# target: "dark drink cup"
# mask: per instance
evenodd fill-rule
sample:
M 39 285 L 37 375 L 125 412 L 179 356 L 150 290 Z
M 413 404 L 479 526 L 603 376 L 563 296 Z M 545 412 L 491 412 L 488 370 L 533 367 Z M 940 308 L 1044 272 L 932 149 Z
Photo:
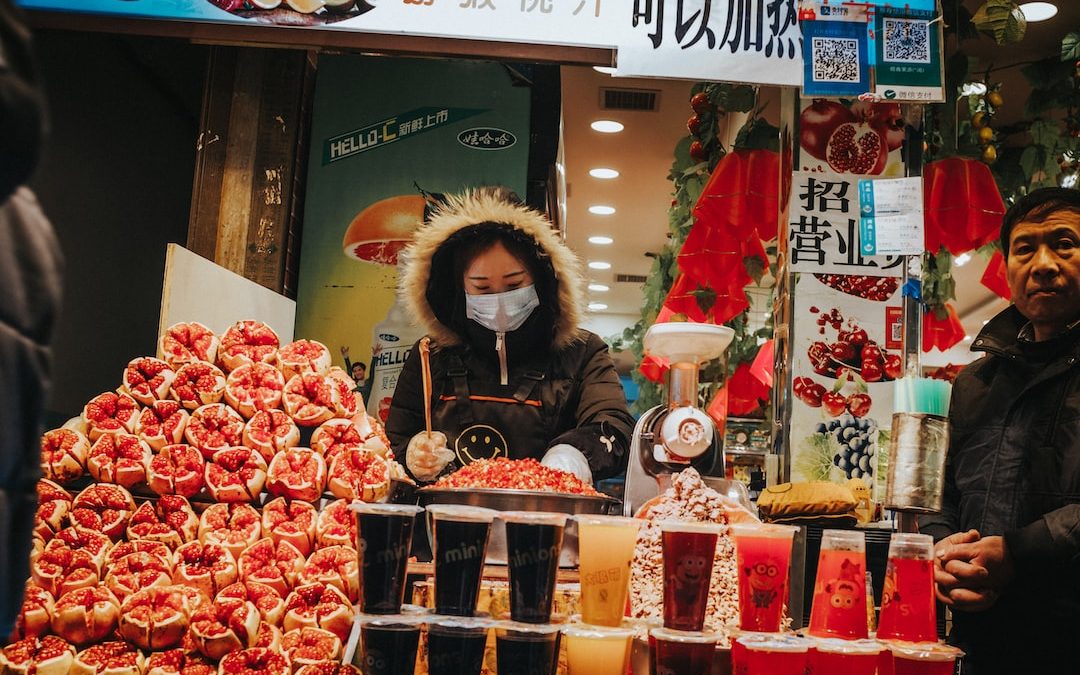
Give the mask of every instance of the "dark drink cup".
M 789 526 L 765 524 L 732 524 L 731 530 L 735 544 L 738 575 L 738 593 L 740 613 L 740 627 L 743 631 L 762 632 L 779 632 L 782 609 L 787 600 L 792 541 L 797 528 Z
M 664 575 L 663 579 L 664 591 L 663 604 L 664 628 L 685 631 L 699 631 L 703 630 L 718 537 L 721 527 L 713 523 L 688 522 L 668 520 L 661 522 Z
M 497 513 L 493 510 L 476 507 L 451 505 L 432 505 L 427 509 L 431 519 L 435 581 L 435 612 L 440 615 L 473 616 L 477 605 L 491 524 Z
M 815 675 L 885 675 L 878 670 L 880 652 L 886 648 L 875 640 L 816 639 L 809 653 L 809 672 Z
M 894 675 L 953 675 L 955 668 L 955 660 L 964 654 L 961 650 L 947 645 L 936 643 L 915 643 L 889 642 L 893 657 Z
M 868 637 L 868 624 L 866 590 L 865 538 L 863 532 L 850 530 L 824 530 L 822 539 L 815 583 L 808 634 L 817 637 L 849 639 L 864 639 Z
M 759 674 L 778 675 L 805 675 L 811 641 L 803 638 L 780 634 L 745 634 L 735 641 L 739 648 L 732 651 L 733 661 L 733 674 L 738 675 L 755 675 Z
M 546 623 L 550 621 L 554 597 L 554 592 L 567 514 L 540 512 L 504 512 L 499 515 L 506 525 L 507 561 L 510 593 L 511 617 L 514 621 L 529 623 Z
M 361 562 L 361 582 L 360 611 L 369 614 L 395 614 L 400 612 L 404 600 L 407 561 L 409 556 L 413 525 L 416 514 L 422 511 L 421 507 L 406 505 L 354 503 L 349 508 L 355 512 L 358 526 L 358 550 Z
M 361 668 L 364 675 L 413 675 L 414 672 L 421 625 L 420 617 L 400 615 L 366 615 L 360 618 L 361 630 L 360 647 L 357 651 L 360 663 L 353 662 Z
M 479 675 L 483 667 L 488 631 L 493 622 L 482 619 L 445 617 L 432 617 L 428 624 L 428 675 Z
M 878 639 L 894 639 L 920 643 L 937 641 L 934 581 L 934 543 L 930 535 L 898 533 L 891 536 L 877 635 Z
M 719 640 L 718 634 L 672 630 L 664 628 L 657 628 L 650 631 L 650 656 L 651 672 L 660 675 L 711 675 L 716 645 Z
M 558 668 L 560 627 L 556 625 L 548 624 L 526 624 L 506 622 L 496 628 L 496 643 L 497 671 L 499 675 L 555 675 Z

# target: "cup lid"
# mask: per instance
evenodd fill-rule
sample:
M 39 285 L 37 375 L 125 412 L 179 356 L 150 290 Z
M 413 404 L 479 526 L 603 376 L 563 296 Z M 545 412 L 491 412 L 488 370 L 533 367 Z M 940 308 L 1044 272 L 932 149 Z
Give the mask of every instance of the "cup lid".
M 492 522 L 499 513 L 495 510 L 481 507 L 450 504 L 435 504 L 427 506 L 427 512 L 437 519 L 446 520 L 481 522 Z
M 564 635 L 574 637 L 593 638 L 628 639 L 636 634 L 636 630 L 632 627 L 614 627 L 600 626 L 588 624 L 575 623 L 566 625 L 562 629 Z
M 790 540 L 799 529 L 795 526 L 766 523 L 754 523 L 744 522 L 742 523 L 733 523 L 729 525 L 732 535 L 736 537 L 786 538 Z
M 961 650 L 952 646 L 940 643 L 914 643 L 899 641 L 886 641 L 887 645 L 894 655 L 905 659 L 935 662 L 948 662 L 953 661 L 966 654 Z
M 426 621 L 429 627 L 433 626 L 452 630 L 469 631 L 473 631 L 486 630 L 500 623 L 485 617 L 468 617 L 445 615 L 429 615 Z
M 811 640 L 791 635 L 758 633 L 749 633 L 739 637 L 735 641 L 749 649 L 781 652 L 802 653 L 807 652 L 813 644 Z
M 564 527 L 570 514 L 554 512 L 532 511 L 506 511 L 498 513 L 498 518 L 506 522 L 539 525 L 552 525 L 560 527 Z
M 391 630 L 412 630 L 417 629 L 424 623 L 425 617 L 420 614 L 403 614 L 387 614 L 383 615 L 369 614 L 359 614 L 355 620 L 363 627 L 376 627 Z
M 693 631 L 683 631 L 665 628 L 654 628 L 649 631 L 650 636 L 658 640 L 666 642 L 673 642 L 689 644 L 714 644 L 719 642 L 723 636 L 717 632 L 710 633 Z
M 829 550 L 842 550 L 860 552 L 865 552 L 865 536 L 864 532 L 857 530 L 826 529 L 822 533 L 822 541 L 821 548 Z
M 719 534 L 722 529 L 720 524 L 712 522 L 686 521 L 670 519 L 661 520 L 657 523 L 663 532 L 679 532 L 709 534 Z
M 818 652 L 867 655 L 879 653 L 888 647 L 877 641 L 869 639 L 845 640 L 834 638 L 814 638 L 813 645 Z
M 558 633 L 562 629 L 563 625 L 552 623 L 534 624 L 521 622 L 509 621 L 499 621 L 495 626 L 498 631 L 502 633 L 509 632 L 515 634 L 516 637 L 520 637 L 526 639 L 537 639 Z
M 370 503 L 354 501 L 347 507 L 355 513 L 395 516 L 413 516 L 423 511 L 423 508 L 415 505 L 401 504 L 375 503 Z
M 579 524 L 606 526 L 617 526 L 637 529 L 644 525 L 645 521 L 641 519 L 632 517 L 611 515 L 589 514 L 578 514 L 571 517 Z

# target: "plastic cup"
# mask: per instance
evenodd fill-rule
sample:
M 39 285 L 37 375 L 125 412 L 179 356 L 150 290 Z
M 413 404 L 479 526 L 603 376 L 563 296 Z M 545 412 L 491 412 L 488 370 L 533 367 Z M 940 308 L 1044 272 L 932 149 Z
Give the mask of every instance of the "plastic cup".
M 663 608 L 665 628 L 684 631 L 703 631 L 717 541 L 721 527 L 713 523 L 688 522 L 667 520 L 660 523 L 662 538 L 662 550 L 664 569 L 664 587 Z
M 935 642 L 929 643 L 898 643 L 894 642 L 889 644 L 893 657 L 893 675 L 950 675 L 954 673 L 956 659 L 964 654 L 960 649 Z
M 499 517 L 506 523 L 507 561 L 510 591 L 511 617 L 514 621 L 530 623 L 546 623 L 550 621 L 560 554 L 567 514 L 547 512 L 502 512 Z
M 891 537 L 877 635 L 879 639 L 894 639 L 920 643 L 937 641 L 934 584 L 934 544 L 931 535 L 899 533 Z
M 433 617 L 428 624 L 428 675 L 480 675 L 483 666 L 488 633 L 494 622 L 486 619 L 450 617 Z
M 422 620 L 418 615 L 361 615 L 360 620 L 360 636 L 361 648 L 357 650 L 359 664 L 354 657 L 354 664 L 359 666 L 364 675 L 413 675 Z
M 348 507 L 356 514 L 358 530 L 358 549 L 361 562 L 362 592 L 360 598 L 360 611 L 369 614 L 395 614 L 400 613 L 404 598 L 407 560 L 409 556 L 413 525 L 416 514 L 422 512 L 422 508 L 411 505 L 354 503 Z
M 650 656 L 651 672 L 657 675 L 711 675 L 716 645 L 720 638 L 719 634 L 673 630 L 665 628 L 655 628 L 650 631 Z
M 555 675 L 558 667 L 560 626 L 551 624 L 535 624 L 511 622 L 506 622 L 496 627 L 496 644 L 497 672 L 501 675 Z
M 865 539 L 862 532 L 847 530 L 824 530 L 819 558 L 808 634 L 817 637 L 836 637 L 844 639 L 865 639 L 868 635 L 868 625 L 866 591 Z
M 738 591 L 740 614 L 740 628 L 745 631 L 764 632 L 779 632 L 782 610 L 788 596 L 792 540 L 797 528 L 792 526 L 761 524 L 732 524 L 731 529 L 735 544 L 738 575 Z
M 566 647 L 568 675 L 626 675 L 630 655 L 631 641 L 635 633 L 633 629 L 574 624 L 563 628 L 563 640 Z
M 804 675 L 807 667 L 808 655 L 812 642 L 808 639 L 782 634 L 773 634 L 754 633 L 741 636 L 735 641 L 739 648 L 732 651 L 734 675 L 756 675 L 760 674 L 779 675 Z
M 476 507 L 455 505 L 431 505 L 427 510 L 432 519 L 435 601 L 435 612 L 442 615 L 474 616 L 479 595 L 488 540 L 492 522 L 498 513 L 494 510 Z
M 578 527 L 579 571 L 581 590 L 582 621 L 587 624 L 616 627 L 620 625 L 624 616 L 629 585 L 629 574 L 639 530 L 644 521 L 639 519 L 615 516 L 580 515 L 575 517 Z
M 875 675 L 878 669 L 879 655 L 886 647 L 874 640 L 858 640 L 816 639 L 809 653 L 808 672 L 814 675 Z

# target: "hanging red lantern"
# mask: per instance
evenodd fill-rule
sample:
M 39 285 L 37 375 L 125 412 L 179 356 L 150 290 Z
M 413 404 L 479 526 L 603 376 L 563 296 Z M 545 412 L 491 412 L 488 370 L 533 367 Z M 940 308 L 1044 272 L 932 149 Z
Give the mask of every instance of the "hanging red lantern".
M 666 361 L 654 357 L 650 355 L 646 355 L 639 366 L 639 370 L 646 379 L 657 384 L 663 384 L 668 367 Z
M 987 288 L 1006 300 L 1011 300 L 1011 291 L 1009 287 L 1006 272 L 1006 261 L 1003 255 L 1000 251 L 995 251 L 988 264 L 981 278 L 981 283 Z
M 692 227 L 678 255 L 678 265 L 683 274 L 690 277 L 700 285 L 717 289 L 735 287 L 744 287 L 751 280 L 745 269 L 746 245 L 723 226 L 717 224 L 710 219 L 698 219 Z
M 928 352 L 935 347 L 943 352 L 960 343 L 965 338 L 965 330 L 957 315 L 955 308 L 950 303 L 946 303 L 944 310 L 944 318 L 938 316 L 936 311 L 928 308 L 923 315 L 922 352 Z
M 735 149 L 725 155 L 715 167 L 694 208 L 695 217 L 712 221 L 728 227 L 737 239 L 746 239 L 755 228 L 766 241 L 776 237 L 779 205 L 779 154 L 773 151 L 761 149 Z
M 681 314 L 691 321 L 699 323 L 707 323 L 708 319 L 705 311 L 701 307 L 695 294 L 699 289 L 699 285 L 685 274 L 680 274 L 675 280 L 664 301 L 662 307 L 674 314 Z
M 955 255 L 979 248 L 994 240 L 998 236 L 1005 207 L 989 167 L 979 160 L 965 157 L 950 157 L 927 164 L 923 175 L 925 238 L 926 250 L 935 253 L 943 246 Z
M 750 414 L 758 408 L 769 398 L 770 388 L 766 386 L 757 378 L 750 373 L 750 362 L 744 362 L 738 366 L 727 382 L 728 408 L 728 413 L 738 416 Z

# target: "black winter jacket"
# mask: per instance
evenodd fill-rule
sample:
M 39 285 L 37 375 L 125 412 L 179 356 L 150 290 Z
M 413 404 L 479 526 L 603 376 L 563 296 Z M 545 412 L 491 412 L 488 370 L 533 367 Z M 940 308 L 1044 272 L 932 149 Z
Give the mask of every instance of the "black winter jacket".
M 1027 320 L 1012 306 L 989 321 L 971 347 L 987 354 L 963 370 L 956 381 L 950 410 L 951 436 L 943 514 L 920 518 L 920 530 L 940 539 L 950 534 L 976 528 L 982 536 L 1003 535 L 1017 574 L 993 607 L 983 612 L 955 612 L 953 640 L 971 652 L 966 673 L 980 675 L 991 673 L 1080 672 L 1074 640 L 1080 637 L 1080 363 L 1080 328 L 1047 342 L 1024 342 L 1017 338 Z

